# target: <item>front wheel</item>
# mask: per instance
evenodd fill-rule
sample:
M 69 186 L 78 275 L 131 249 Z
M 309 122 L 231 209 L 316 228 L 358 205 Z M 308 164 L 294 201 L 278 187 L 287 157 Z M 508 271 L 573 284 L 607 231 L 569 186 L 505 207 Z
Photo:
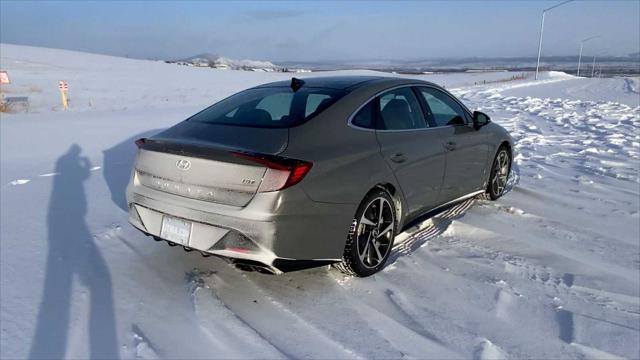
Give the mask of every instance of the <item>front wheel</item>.
M 511 168 L 511 160 L 509 152 L 506 147 L 501 147 L 495 157 L 492 167 L 489 181 L 487 189 L 487 192 L 491 200 L 496 200 L 504 194 Z
M 361 203 L 357 211 L 347 239 L 342 261 L 334 266 L 345 274 L 361 277 L 370 276 L 383 268 L 388 258 L 392 248 L 397 226 L 393 200 L 387 192 L 380 189 L 369 193 Z

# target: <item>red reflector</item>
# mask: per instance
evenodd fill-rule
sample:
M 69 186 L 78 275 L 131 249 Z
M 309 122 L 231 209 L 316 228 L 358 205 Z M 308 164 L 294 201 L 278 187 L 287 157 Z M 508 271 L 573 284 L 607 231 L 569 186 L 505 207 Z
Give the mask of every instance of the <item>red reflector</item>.
M 139 148 L 141 148 L 145 143 L 146 139 L 144 138 L 140 138 L 135 141 L 136 146 Z
M 229 247 L 231 248 L 225 248 L 225 250 L 234 252 L 243 253 L 251 253 L 251 251 L 247 249 L 234 247 Z
M 310 170 L 312 166 L 312 163 L 304 162 L 295 166 L 291 172 L 288 179 L 283 188 L 288 188 L 286 187 L 292 186 L 300 182 L 306 175 Z

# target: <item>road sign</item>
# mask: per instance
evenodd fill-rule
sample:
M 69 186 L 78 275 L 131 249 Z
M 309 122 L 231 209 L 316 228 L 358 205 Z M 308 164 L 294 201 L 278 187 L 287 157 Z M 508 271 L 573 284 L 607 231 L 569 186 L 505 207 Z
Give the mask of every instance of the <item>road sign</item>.
M 60 80 L 58 86 L 60 91 L 62 103 L 64 110 L 68 110 L 68 100 L 67 95 L 68 87 L 67 83 L 63 80 Z
M 0 71 L 0 84 L 9 84 L 10 82 L 10 80 L 7 71 Z

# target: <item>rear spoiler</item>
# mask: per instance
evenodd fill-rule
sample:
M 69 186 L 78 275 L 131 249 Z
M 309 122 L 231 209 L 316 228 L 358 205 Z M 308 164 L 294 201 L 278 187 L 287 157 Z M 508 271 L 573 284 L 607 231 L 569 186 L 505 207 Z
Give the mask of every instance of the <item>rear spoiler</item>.
M 134 141 L 138 148 L 144 150 L 183 156 L 230 162 L 238 162 L 236 157 L 232 154 L 235 152 L 242 151 L 242 149 L 236 149 L 219 146 L 213 146 L 210 144 L 203 144 L 183 142 L 174 140 L 169 141 L 169 140 L 145 138 L 142 138 Z

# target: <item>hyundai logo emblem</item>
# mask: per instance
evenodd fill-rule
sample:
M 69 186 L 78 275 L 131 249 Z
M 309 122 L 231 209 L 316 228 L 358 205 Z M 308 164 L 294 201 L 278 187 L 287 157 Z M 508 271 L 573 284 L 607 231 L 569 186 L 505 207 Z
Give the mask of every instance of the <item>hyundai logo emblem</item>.
M 176 162 L 176 167 L 181 170 L 189 170 L 191 166 L 191 162 L 189 160 L 183 159 L 181 159 Z

